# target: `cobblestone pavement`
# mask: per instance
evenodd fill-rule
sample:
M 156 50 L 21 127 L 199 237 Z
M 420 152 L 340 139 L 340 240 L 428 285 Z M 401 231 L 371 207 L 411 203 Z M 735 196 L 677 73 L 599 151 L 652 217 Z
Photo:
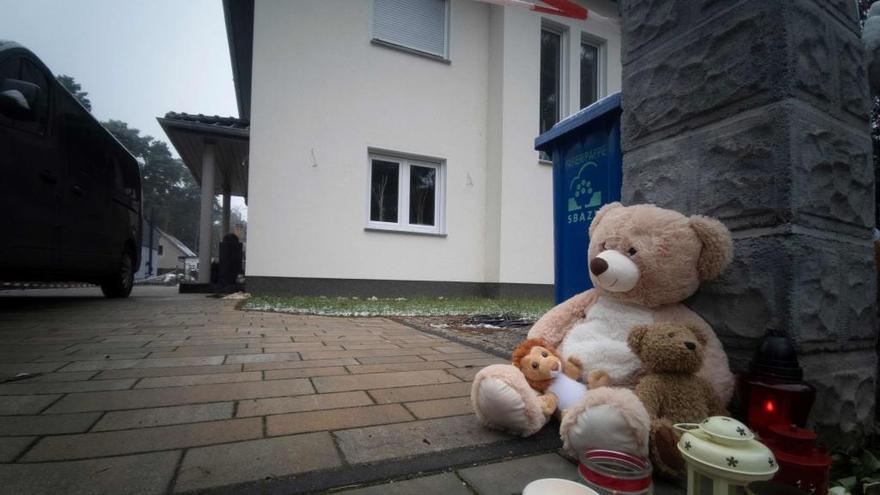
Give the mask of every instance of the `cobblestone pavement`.
M 107 300 L 95 289 L 3 291 L 0 303 L 0 493 L 172 493 L 198 491 L 233 493 L 300 493 L 359 486 L 360 493 L 444 493 L 446 485 L 483 494 L 516 492 L 528 481 L 519 474 L 498 475 L 510 462 L 518 472 L 517 458 L 538 454 L 547 468 L 532 471 L 534 477 L 558 472 L 574 477 L 575 466 L 553 453 L 560 446 L 555 424 L 530 439 L 515 438 L 480 427 L 469 406 L 470 382 L 480 367 L 505 360 L 384 318 L 336 318 L 237 311 L 233 301 L 176 293 L 176 287 L 137 287 L 129 300 Z M 495 490 L 484 480 L 488 475 L 509 478 L 503 492 Z M 426 472 L 430 477 L 408 479 Z
M 413 468 L 437 469 L 427 460 L 441 453 L 457 453 L 443 462 L 499 457 L 510 450 L 511 437 L 479 427 L 471 411 L 468 398 L 471 379 L 478 369 L 501 359 L 382 318 L 365 319 L 300 316 L 235 310 L 233 301 L 176 293 L 176 288 L 138 287 L 131 298 L 119 301 L 101 298 L 97 289 L 4 291 L 0 297 L 0 458 L 0 493 L 154 493 L 179 492 L 259 482 L 250 488 L 302 491 L 403 475 L 406 463 L 393 462 L 400 458 L 416 459 Z M 20 373 L 35 374 L 29 379 L 14 379 Z M 354 469 L 370 462 L 369 469 Z

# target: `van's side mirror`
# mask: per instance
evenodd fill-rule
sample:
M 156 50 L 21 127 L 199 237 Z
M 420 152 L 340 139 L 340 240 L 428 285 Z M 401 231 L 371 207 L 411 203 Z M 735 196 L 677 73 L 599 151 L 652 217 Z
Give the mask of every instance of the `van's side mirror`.
M 20 80 L 8 78 L 0 81 L 0 113 L 15 120 L 30 121 L 34 120 L 36 116 L 35 105 L 38 98 L 40 89 L 38 85 L 28 82 Z

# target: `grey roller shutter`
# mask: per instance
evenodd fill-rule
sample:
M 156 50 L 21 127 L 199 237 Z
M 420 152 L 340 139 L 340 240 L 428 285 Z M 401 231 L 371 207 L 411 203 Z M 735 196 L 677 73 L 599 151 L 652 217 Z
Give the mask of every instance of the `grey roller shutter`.
M 376 39 L 443 57 L 446 57 L 448 0 L 374 0 L 374 16 L 373 35 Z

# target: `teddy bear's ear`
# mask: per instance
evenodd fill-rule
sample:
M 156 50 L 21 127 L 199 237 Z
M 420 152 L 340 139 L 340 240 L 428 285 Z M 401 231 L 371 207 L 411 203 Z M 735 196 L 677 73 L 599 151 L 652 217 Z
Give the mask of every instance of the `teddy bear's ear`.
M 716 219 L 699 215 L 694 215 L 688 218 L 690 226 L 696 233 L 702 244 L 702 250 L 698 262 L 698 270 L 701 281 L 711 280 L 719 276 L 732 260 L 733 249 L 731 236 L 729 231 L 721 222 Z
M 704 333 L 701 329 L 696 326 L 692 324 L 686 324 L 685 326 L 693 335 L 696 340 L 703 346 L 707 345 L 707 339 Z
M 641 351 L 642 343 L 650 328 L 648 325 L 636 325 L 631 330 L 627 338 L 627 343 L 634 354 L 638 355 Z
M 613 209 L 618 208 L 624 206 L 619 202 L 613 202 L 602 206 L 596 213 L 591 223 L 588 231 L 590 236 L 592 236 L 596 228 L 601 220 L 607 212 Z

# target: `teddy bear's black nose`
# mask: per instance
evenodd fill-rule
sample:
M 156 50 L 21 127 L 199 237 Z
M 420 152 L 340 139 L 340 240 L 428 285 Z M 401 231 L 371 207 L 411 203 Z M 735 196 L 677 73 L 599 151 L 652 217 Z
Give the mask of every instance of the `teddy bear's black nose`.
M 603 259 L 597 257 L 590 261 L 589 266 L 590 271 L 595 275 L 600 275 L 605 272 L 608 268 L 608 263 Z
M 684 343 L 687 349 L 691 350 L 695 350 L 696 348 L 696 344 L 692 342 L 686 342 Z

